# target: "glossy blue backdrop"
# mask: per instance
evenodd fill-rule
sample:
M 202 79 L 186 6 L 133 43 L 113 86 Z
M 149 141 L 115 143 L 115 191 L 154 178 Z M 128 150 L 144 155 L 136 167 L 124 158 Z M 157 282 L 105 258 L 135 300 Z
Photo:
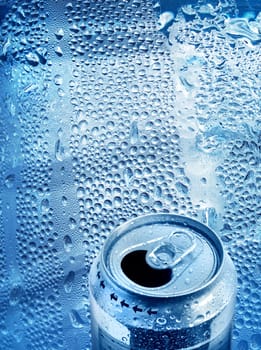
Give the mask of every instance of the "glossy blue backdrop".
M 62 349 L 90 349 L 89 321 L 88 274 L 91 262 L 114 227 L 129 219 L 145 213 L 158 212 L 172 212 L 197 218 L 218 231 L 238 270 L 238 295 L 233 336 L 233 350 L 261 349 L 260 312 L 260 177 L 260 62 L 261 24 L 260 1 L 248 0 L 181 1 L 121 0 L 79 0 L 71 1 L 16 0 L 0 2 L 0 79 L 1 83 L 0 146 L 0 350 L 20 349 L 47 350 Z

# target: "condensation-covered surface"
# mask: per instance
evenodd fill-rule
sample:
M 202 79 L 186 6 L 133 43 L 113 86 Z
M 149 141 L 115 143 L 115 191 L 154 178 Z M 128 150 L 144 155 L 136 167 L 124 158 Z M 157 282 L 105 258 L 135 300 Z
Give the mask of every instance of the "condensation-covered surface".
M 0 51 L 1 110 L 0 129 L 0 211 L 0 350 L 18 350 L 90 349 L 89 324 L 88 277 L 90 265 L 106 238 L 115 227 L 129 219 L 145 213 L 171 212 L 189 216 L 208 224 L 218 232 L 231 256 L 238 271 L 238 294 L 233 335 L 233 350 L 261 349 L 260 282 L 260 178 L 260 118 L 261 6 L 258 1 L 228 0 L 192 1 L 164 1 L 160 4 L 149 0 L 126 0 L 56 1 L 0 1 L 1 44 Z

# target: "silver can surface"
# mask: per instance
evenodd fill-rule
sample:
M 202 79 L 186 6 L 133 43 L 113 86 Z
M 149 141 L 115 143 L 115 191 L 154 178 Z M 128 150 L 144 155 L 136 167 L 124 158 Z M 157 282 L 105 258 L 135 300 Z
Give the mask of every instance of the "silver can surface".
M 224 250 L 221 242 L 216 234 L 210 228 L 190 218 L 169 214 L 153 214 L 140 217 L 130 221 L 117 228 L 106 241 L 101 253 L 92 266 L 90 274 L 90 295 L 92 326 L 92 350 L 121 350 L 125 349 L 138 350 L 170 350 L 179 349 L 224 350 L 230 350 L 230 337 L 236 292 L 236 273 L 231 260 Z

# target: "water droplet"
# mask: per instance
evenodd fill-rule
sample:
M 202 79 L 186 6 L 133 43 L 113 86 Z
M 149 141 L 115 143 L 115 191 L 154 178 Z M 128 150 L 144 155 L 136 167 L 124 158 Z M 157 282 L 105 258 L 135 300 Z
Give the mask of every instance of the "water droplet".
M 84 119 L 80 121 L 79 124 L 79 129 L 82 133 L 86 133 L 86 132 L 88 129 L 88 124 L 87 120 Z
M 186 278 L 185 280 L 185 284 L 188 285 L 191 283 L 191 279 L 190 278 Z
M 3 46 L 2 51 L 2 55 L 5 56 L 6 56 L 8 50 L 11 45 L 11 40 L 9 36 Z
M 248 342 L 244 340 L 242 340 L 238 343 L 237 348 L 237 350 L 247 350 L 249 349 Z
M 60 74 L 56 74 L 54 78 L 54 83 L 57 85 L 62 85 L 63 81 L 63 79 L 61 75 Z
M 173 12 L 167 11 L 165 12 L 164 12 L 160 15 L 159 22 L 159 30 L 161 30 L 165 28 L 165 27 L 171 23 L 174 18 L 174 16 Z
M 193 16 L 196 15 L 196 11 L 193 7 L 193 6 L 189 4 L 190 5 L 186 5 L 182 6 L 182 9 L 183 13 L 189 16 Z
M 49 200 L 47 199 L 43 199 L 41 202 L 41 210 L 42 214 L 48 213 L 49 209 L 50 209 Z
M 57 91 L 58 96 L 61 97 L 65 96 L 65 93 L 64 89 L 60 88 L 58 88 Z
M 38 54 L 39 62 L 42 64 L 46 64 L 47 60 L 47 49 L 43 48 L 39 47 L 41 48 L 37 48 L 36 50 L 37 56 Z
M 261 334 L 255 333 L 257 334 L 253 334 L 251 337 L 251 349 L 256 350 L 261 349 Z
M 33 66 L 37 66 L 39 63 L 40 62 L 39 59 L 38 55 L 34 53 L 28 53 L 26 56 L 26 58 L 29 64 Z
M 64 160 L 65 152 L 64 147 L 63 147 L 60 139 L 58 139 L 55 144 L 55 157 L 58 161 L 62 162 Z
M 55 53 L 60 57 L 63 56 L 63 51 L 61 47 L 59 46 L 58 45 L 55 49 Z
M 15 175 L 13 174 L 9 174 L 11 175 L 6 176 L 5 181 L 5 186 L 10 189 L 14 187 L 15 179 Z
M 232 18 L 225 21 L 226 25 L 225 29 L 226 33 L 230 35 L 232 38 L 236 39 L 241 38 L 245 38 L 249 40 L 254 45 L 255 45 L 261 42 L 261 34 L 257 31 L 255 30 L 255 26 L 251 25 L 248 18 Z
M 71 310 L 69 314 L 69 315 L 71 322 L 72 326 L 75 328 L 83 328 L 84 326 L 84 322 L 79 314 L 76 310 Z
M 71 230 L 75 230 L 77 226 L 77 223 L 75 219 L 73 218 L 69 218 L 69 226 Z
M 64 239 L 64 248 L 66 252 L 70 252 L 72 248 L 72 240 L 70 236 L 69 235 L 65 235 L 63 241 Z
M 121 197 L 117 196 L 115 198 L 114 196 L 113 202 L 113 206 L 116 208 L 120 208 L 122 204 L 122 201 Z
M 61 40 L 63 38 L 64 34 L 64 31 L 61 27 L 60 29 L 56 30 L 55 35 L 57 39 L 57 40 Z
M 167 320 L 165 318 L 161 317 L 159 319 L 158 317 L 156 321 L 159 325 L 164 326 L 167 322 Z
M 186 195 L 188 194 L 188 190 L 189 191 L 187 186 L 181 182 L 177 182 L 176 185 L 177 190 L 183 194 Z
M 211 337 L 211 333 L 210 330 L 205 330 L 207 331 L 204 331 L 203 335 L 204 339 L 209 339 Z
M 193 323 L 193 327 L 194 326 L 198 325 L 204 322 L 205 318 L 205 316 L 203 315 L 198 315 L 195 319 Z
M 68 198 L 66 196 L 62 196 L 62 204 L 64 207 L 68 205 Z
M 136 121 L 133 121 L 131 125 L 130 136 L 130 142 L 131 144 L 135 144 L 138 143 L 139 139 L 139 132 L 138 125 Z
M 88 139 L 87 135 L 84 135 L 82 136 L 80 141 L 82 146 L 86 146 L 88 143 Z
M 15 306 L 19 303 L 21 299 L 23 294 L 23 290 L 21 286 L 17 285 L 12 288 L 10 292 L 9 302 L 11 306 Z
M 130 185 L 131 180 L 133 176 L 133 172 L 131 168 L 129 168 L 129 167 L 125 169 L 124 172 L 124 179 L 127 185 Z
M 75 273 L 72 271 L 70 271 L 66 277 L 64 283 L 64 288 L 66 293 L 70 293 L 72 290 L 73 284 L 75 277 Z
M 85 189 L 82 187 L 78 187 L 77 190 L 76 194 L 78 199 L 86 197 L 85 196 Z
M 147 203 L 148 202 L 150 198 L 148 194 L 149 193 L 142 192 L 140 195 L 140 199 L 141 203 Z

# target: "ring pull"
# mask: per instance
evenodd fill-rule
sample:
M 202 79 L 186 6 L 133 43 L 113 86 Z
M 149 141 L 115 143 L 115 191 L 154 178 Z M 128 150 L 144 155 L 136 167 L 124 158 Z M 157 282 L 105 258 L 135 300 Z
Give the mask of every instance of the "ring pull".
M 173 268 L 180 263 L 184 262 L 185 258 L 195 251 L 197 244 L 196 240 L 194 235 L 188 232 L 174 231 L 165 239 L 160 241 L 157 246 L 146 254 L 146 260 L 149 265 L 154 268 L 159 269 Z

